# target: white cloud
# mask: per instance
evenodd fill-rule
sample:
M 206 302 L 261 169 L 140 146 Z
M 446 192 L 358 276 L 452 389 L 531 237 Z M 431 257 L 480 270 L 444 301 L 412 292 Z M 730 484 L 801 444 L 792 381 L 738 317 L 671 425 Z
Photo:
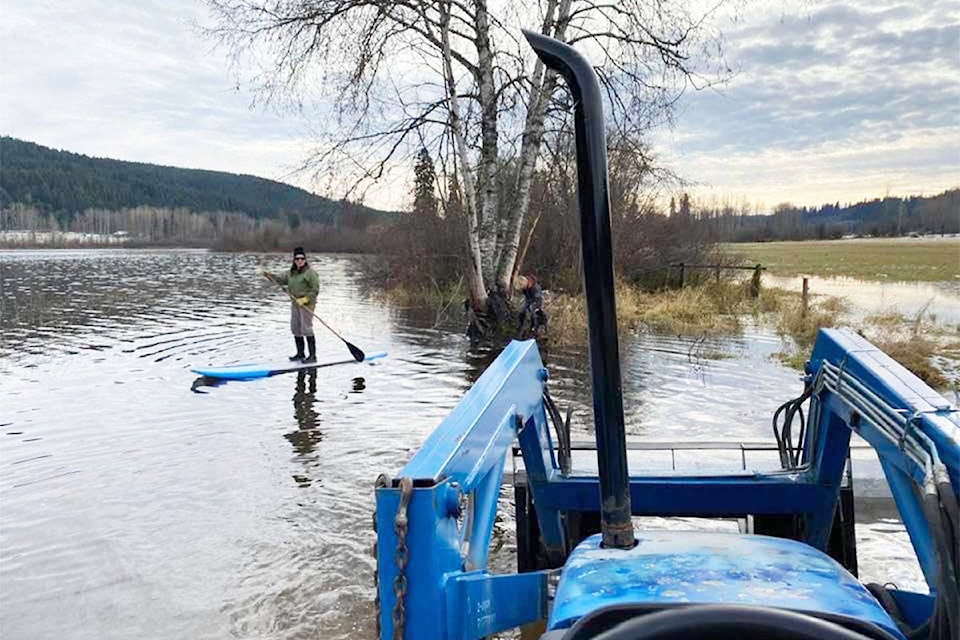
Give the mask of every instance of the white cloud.
M 258 175 L 275 179 L 285 175 L 305 153 L 300 122 L 250 108 L 251 96 L 236 89 L 225 59 L 192 29 L 187 21 L 203 17 L 196 2 L 16 2 L 5 0 L 0 6 L 0 59 L 0 132 L 48 146 L 93 156 Z
M 769 206 L 785 201 L 810 205 L 836 201 L 849 202 L 891 194 L 933 193 L 960 185 L 960 15 L 953 0 L 939 0 L 919 5 L 898 2 L 814 3 L 801 5 L 797 11 L 749 13 L 727 33 L 728 56 L 741 73 L 720 92 L 689 93 L 674 130 L 655 136 L 663 158 L 684 176 L 703 185 L 693 191 L 701 196 L 762 201 Z
M 960 12 L 954 0 L 913 3 L 884 0 L 848 2 L 785 0 L 781 3 L 752 3 L 737 22 L 725 23 L 728 59 L 740 73 L 722 91 L 687 92 L 673 131 L 661 131 L 654 140 L 658 154 L 682 175 L 704 185 L 700 192 L 774 203 L 815 204 L 875 197 L 890 193 L 934 192 L 960 184 Z M 192 0 L 145 0 L 140 2 L 3 0 L 0 4 L 0 133 L 88 155 L 257 175 L 323 191 L 324 184 L 290 173 L 310 152 L 309 121 L 251 107 L 252 95 L 237 87 L 224 53 L 216 50 L 188 24 L 209 19 L 200 3 Z M 392 208 L 409 201 L 409 168 L 395 163 L 390 178 L 366 191 L 366 204 Z

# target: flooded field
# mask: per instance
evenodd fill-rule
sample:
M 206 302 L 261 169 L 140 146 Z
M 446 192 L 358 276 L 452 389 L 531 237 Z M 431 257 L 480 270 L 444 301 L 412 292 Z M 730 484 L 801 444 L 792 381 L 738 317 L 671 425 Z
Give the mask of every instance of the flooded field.
M 939 282 L 885 282 L 846 277 L 808 277 L 809 292 L 813 297 L 838 297 L 846 300 L 855 316 L 862 317 L 869 315 L 898 314 L 910 321 L 920 316 L 951 328 L 955 331 L 960 324 L 960 280 Z M 796 292 L 802 291 L 803 276 L 781 276 L 763 275 L 764 285 Z
M 0 635 L 5 638 L 373 638 L 374 630 L 372 534 L 373 483 L 379 473 L 396 473 L 495 355 L 471 350 L 458 317 L 433 327 L 433 314 L 387 306 L 362 292 L 358 259 L 338 256 L 312 257 L 323 283 L 317 313 L 365 351 L 389 351 L 385 360 L 215 386 L 199 383 L 190 367 L 276 361 L 292 353 L 286 296 L 256 274 L 260 265 L 285 268 L 287 257 L 215 254 L 198 251 L 118 251 L 0 251 Z M 702 341 L 644 335 L 622 337 L 627 437 L 640 440 L 771 440 L 770 419 L 777 407 L 803 390 L 798 374 L 770 358 L 781 349 L 780 338 L 755 328 L 736 338 Z M 859 515 L 861 577 L 923 589 L 902 524 L 884 503 Z M 574 405 L 574 440 L 591 438 L 590 396 L 584 349 L 546 350 L 553 394 L 562 408 Z M 317 327 L 320 358 L 349 356 L 342 343 Z M 509 568 L 511 514 L 505 514 L 505 540 L 495 562 Z

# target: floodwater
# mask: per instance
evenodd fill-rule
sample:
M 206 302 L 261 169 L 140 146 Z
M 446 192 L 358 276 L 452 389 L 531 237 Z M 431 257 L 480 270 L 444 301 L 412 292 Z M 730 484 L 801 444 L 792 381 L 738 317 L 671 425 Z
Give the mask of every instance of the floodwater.
M 190 367 L 276 361 L 292 353 L 286 296 L 256 273 L 260 265 L 284 269 L 287 256 L 226 255 L 194 251 L 82 251 L 0 251 L 0 635 L 5 638 L 374 638 L 374 603 L 371 517 L 374 481 L 379 473 L 395 474 L 489 363 L 494 354 L 471 351 L 458 318 L 436 319 L 431 312 L 390 307 L 360 286 L 362 263 L 354 257 L 313 256 L 324 286 L 317 313 L 366 352 L 389 351 L 386 359 L 212 387 L 190 372 Z M 628 437 L 643 440 L 770 440 L 770 419 L 777 406 L 802 392 L 799 375 L 770 359 L 782 347 L 777 337 L 751 329 L 742 337 L 707 342 L 643 335 L 623 336 L 623 372 Z M 892 511 L 879 509 L 859 523 L 861 577 L 923 590 L 902 525 Z M 574 440 L 590 437 L 589 386 L 583 349 L 545 352 L 553 393 L 562 409 L 574 405 Z M 321 360 L 350 357 L 343 344 L 317 326 Z M 496 561 L 508 566 L 509 539 Z
M 862 316 L 896 314 L 910 320 L 919 318 L 932 319 L 942 324 L 960 326 L 960 281 L 928 282 L 899 282 L 867 281 L 856 278 L 842 277 L 809 277 L 808 281 L 809 291 L 813 298 L 827 296 L 843 298 L 855 313 Z M 763 281 L 765 285 L 797 292 L 802 291 L 802 277 L 773 276 L 764 274 Z

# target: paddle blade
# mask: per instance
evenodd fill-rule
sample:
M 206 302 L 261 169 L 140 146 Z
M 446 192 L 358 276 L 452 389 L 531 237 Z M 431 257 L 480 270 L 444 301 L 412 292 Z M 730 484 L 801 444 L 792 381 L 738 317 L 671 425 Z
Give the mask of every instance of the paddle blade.
M 365 360 L 365 356 L 364 352 L 354 345 L 346 341 L 344 341 L 346 345 L 350 351 L 352 355 L 357 362 L 361 362 Z

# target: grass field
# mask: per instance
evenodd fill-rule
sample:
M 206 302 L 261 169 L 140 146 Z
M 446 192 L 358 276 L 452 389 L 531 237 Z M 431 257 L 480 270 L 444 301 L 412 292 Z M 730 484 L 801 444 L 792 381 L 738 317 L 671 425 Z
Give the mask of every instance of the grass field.
M 815 241 L 725 244 L 725 251 L 742 257 L 744 264 L 763 264 L 769 274 L 783 276 L 809 275 L 814 276 L 843 276 L 885 281 L 952 281 L 960 278 L 960 238 L 956 237 L 934 238 L 886 238 Z

